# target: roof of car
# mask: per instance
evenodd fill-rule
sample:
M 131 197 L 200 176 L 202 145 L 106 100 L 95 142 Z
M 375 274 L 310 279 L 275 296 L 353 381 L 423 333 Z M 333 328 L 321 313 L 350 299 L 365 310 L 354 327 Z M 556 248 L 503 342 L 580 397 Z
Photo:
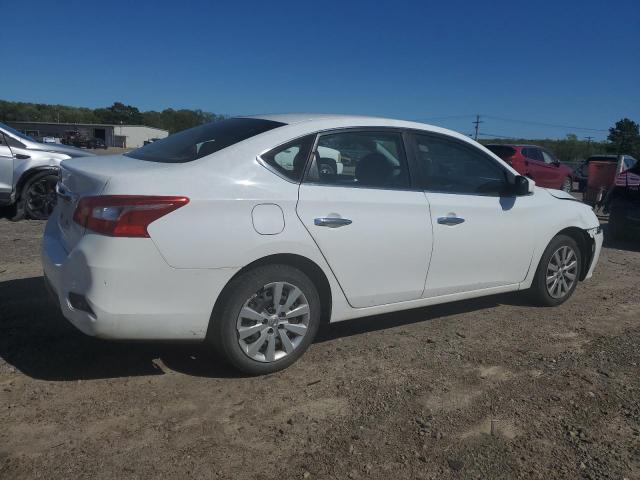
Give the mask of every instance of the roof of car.
M 520 148 L 526 147 L 527 148 L 543 148 L 538 145 L 528 144 L 508 144 L 504 143 L 506 144 L 486 144 L 485 147 L 494 146 L 517 147 Z
M 382 117 L 359 115 L 333 114 L 321 113 L 287 113 L 285 114 L 264 114 L 247 116 L 243 118 L 255 118 L 280 122 L 287 124 L 293 124 L 314 121 L 322 121 L 332 119 L 346 121 L 352 121 L 356 123 L 359 121 L 366 121 L 367 123 L 376 120 L 384 124 L 396 124 L 400 125 L 413 124 L 417 124 L 417 122 L 413 122 Z

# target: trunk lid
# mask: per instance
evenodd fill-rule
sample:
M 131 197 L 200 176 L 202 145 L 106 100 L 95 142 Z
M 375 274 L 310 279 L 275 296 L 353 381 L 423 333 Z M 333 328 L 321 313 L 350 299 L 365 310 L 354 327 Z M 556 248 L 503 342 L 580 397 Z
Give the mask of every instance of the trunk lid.
M 82 197 L 99 195 L 103 193 L 108 183 L 120 177 L 129 177 L 158 168 L 157 164 L 133 159 L 122 155 L 102 156 L 88 157 L 66 160 L 61 163 L 58 190 L 58 213 L 57 221 L 61 232 L 63 245 L 68 253 L 72 250 L 85 233 L 85 228 L 75 222 L 73 216 L 78 202 Z

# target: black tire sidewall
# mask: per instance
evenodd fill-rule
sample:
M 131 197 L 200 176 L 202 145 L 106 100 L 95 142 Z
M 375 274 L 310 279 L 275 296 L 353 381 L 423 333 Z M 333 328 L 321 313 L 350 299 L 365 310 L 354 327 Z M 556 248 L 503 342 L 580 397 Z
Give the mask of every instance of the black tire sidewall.
M 49 176 L 57 178 L 57 174 L 53 172 L 49 171 L 38 173 L 28 180 L 21 191 L 20 196 L 17 207 L 23 211 L 23 217 L 36 220 L 45 220 L 49 217 L 44 217 L 41 215 L 35 215 L 28 207 L 26 199 L 26 195 L 29 190 L 33 185 L 35 183 Z
M 286 368 L 295 362 L 308 348 L 313 341 L 320 325 L 321 313 L 321 303 L 317 289 L 308 276 L 296 268 L 286 265 L 265 265 L 243 273 L 233 280 L 225 290 L 228 292 L 223 300 L 223 306 L 217 319 L 212 317 L 209 330 L 210 334 L 210 340 L 219 354 L 232 365 L 239 370 L 250 375 L 258 375 L 270 373 Z M 310 315 L 308 331 L 302 342 L 295 351 L 278 361 L 267 363 L 255 361 L 245 354 L 238 343 L 236 326 L 237 318 L 241 308 L 247 299 L 265 285 L 277 281 L 287 282 L 300 288 L 306 297 L 310 308 Z
M 536 303 L 546 306 L 556 306 L 562 304 L 570 298 L 575 290 L 582 272 L 582 254 L 576 241 L 572 238 L 566 235 L 558 235 L 551 240 L 543 253 L 538 266 L 532 287 L 532 292 Z M 560 298 L 554 298 L 548 292 L 546 286 L 546 272 L 549 261 L 552 255 L 562 246 L 570 246 L 576 254 L 578 267 L 576 274 L 576 280 L 567 294 Z

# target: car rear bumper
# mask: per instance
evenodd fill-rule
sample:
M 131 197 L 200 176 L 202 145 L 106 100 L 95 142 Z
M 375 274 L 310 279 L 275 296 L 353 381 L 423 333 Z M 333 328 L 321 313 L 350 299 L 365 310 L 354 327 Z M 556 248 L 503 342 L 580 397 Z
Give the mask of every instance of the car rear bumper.
M 42 249 L 42 262 L 47 286 L 60 307 L 63 314 L 71 323 L 85 334 L 102 338 L 141 340 L 201 340 L 205 338 L 210 316 L 216 299 L 230 278 L 236 273 L 237 269 L 177 269 L 169 266 L 160 254 L 152 240 L 147 238 L 114 238 L 91 234 L 84 235 L 70 252 L 66 251 L 61 241 L 61 233 L 54 213 L 45 230 Z

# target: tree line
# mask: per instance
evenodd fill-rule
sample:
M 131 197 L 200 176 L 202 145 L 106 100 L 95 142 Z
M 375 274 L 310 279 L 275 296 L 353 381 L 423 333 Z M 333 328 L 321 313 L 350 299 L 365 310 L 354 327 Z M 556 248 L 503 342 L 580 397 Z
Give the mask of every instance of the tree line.
M 30 121 L 72 123 L 91 123 L 145 125 L 163 129 L 173 133 L 208 122 L 224 119 L 225 115 L 216 114 L 200 110 L 181 109 L 177 110 L 170 108 L 160 111 L 140 111 L 137 107 L 117 102 L 108 107 L 92 109 L 83 107 L 4 101 L 0 99 L 0 121 Z M 606 141 L 594 142 L 580 139 L 574 134 L 569 134 L 563 139 L 483 139 L 481 143 L 509 143 L 536 144 L 553 152 L 559 160 L 568 163 L 575 163 L 592 155 L 608 153 L 619 154 L 629 154 L 640 160 L 640 138 L 639 125 L 630 119 L 624 118 L 611 127 Z
M 181 109 L 175 110 L 170 108 L 159 111 L 140 111 L 137 107 L 117 102 L 108 107 L 94 109 L 82 107 L 21 102 L 13 102 L 0 100 L 0 121 L 30 121 L 62 123 L 84 123 L 140 125 L 144 125 L 163 129 L 173 133 L 205 123 L 225 118 L 225 116 L 199 110 Z

